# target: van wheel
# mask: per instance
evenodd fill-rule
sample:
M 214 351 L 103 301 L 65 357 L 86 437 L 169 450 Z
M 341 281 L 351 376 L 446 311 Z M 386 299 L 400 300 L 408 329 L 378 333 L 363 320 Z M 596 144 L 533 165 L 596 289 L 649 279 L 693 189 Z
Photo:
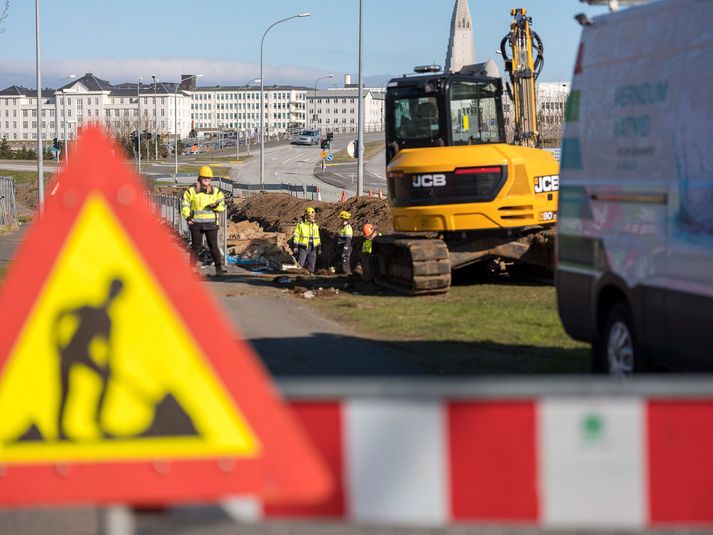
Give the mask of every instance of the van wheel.
M 637 340 L 632 314 L 627 304 L 619 303 L 610 309 L 602 332 L 598 335 L 592 346 L 592 371 L 596 373 L 607 373 L 614 376 L 626 376 L 644 370 L 643 359 Z

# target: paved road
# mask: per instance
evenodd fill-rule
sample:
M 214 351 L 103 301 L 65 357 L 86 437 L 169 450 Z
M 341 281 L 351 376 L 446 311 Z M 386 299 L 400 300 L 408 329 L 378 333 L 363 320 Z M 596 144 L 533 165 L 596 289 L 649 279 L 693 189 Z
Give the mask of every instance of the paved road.
M 211 283 L 212 288 L 237 329 L 253 346 L 272 373 L 277 376 L 398 375 L 428 374 L 430 369 L 412 361 L 407 354 L 388 348 L 373 341 L 358 337 L 347 328 L 320 316 L 304 303 L 305 299 L 296 297 L 290 292 L 283 292 L 270 282 L 274 276 L 255 275 L 240 269 L 231 267 L 232 273 L 224 281 Z
M 264 183 L 283 183 L 301 185 L 315 185 L 320 187 L 323 201 L 335 201 L 341 198 L 342 191 L 353 194 L 356 190 L 356 182 L 357 166 L 356 161 L 347 163 L 327 164 L 324 172 L 320 171 L 321 153 L 322 149 L 318 146 L 293 145 L 286 141 L 266 144 L 264 155 Z M 228 161 L 216 161 L 216 165 L 229 167 L 231 178 L 243 183 L 259 184 L 259 147 L 251 147 L 249 158 L 239 163 Z M 364 190 L 371 190 L 376 193 L 379 189 L 386 190 L 386 182 L 384 177 L 385 155 L 381 152 L 365 163 L 364 182 Z M 211 153 L 182 157 L 179 164 L 194 164 L 198 161 L 207 161 L 211 158 L 218 158 L 235 156 L 235 148 L 230 148 Z M 174 170 L 174 166 L 170 164 L 144 164 L 143 171 L 148 174 L 159 173 L 168 177 Z M 352 134 L 336 135 L 331 147 L 333 154 L 343 150 L 354 137 Z M 365 135 L 366 142 L 379 141 L 383 139 L 383 133 L 370 133 Z M 193 181 L 192 176 L 179 179 L 180 184 L 187 184 Z M 245 148 L 241 146 L 241 157 L 247 154 Z
M 26 225 L 23 225 L 20 230 L 6 234 L 0 236 L 0 267 L 9 262 L 14 255 L 28 228 Z

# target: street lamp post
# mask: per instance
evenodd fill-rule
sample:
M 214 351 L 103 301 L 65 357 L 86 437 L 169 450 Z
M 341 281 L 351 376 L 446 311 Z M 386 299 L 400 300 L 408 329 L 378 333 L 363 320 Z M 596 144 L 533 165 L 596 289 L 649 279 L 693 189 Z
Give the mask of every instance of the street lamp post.
M 157 86 L 158 78 L 154 75 L 152 75 L 153 82 L 154 88 L 154 107 L 153 114 L 154 112 L 153 123 L 153 131 L 155 150 L 155 160 L 158 161 L 158 150 L 157 127 L 157 92 Z
M 140 91 L 141 85 L 143 78 L 139 76 L 139 80 L 137 86 L 137 104 L 138 108 L 137 111 L 138 115 L 137 120 L 137 126 L 138 148 L 138 173 L 141 173 L 141 110 Z
M 174 148 L 175 162 L 174 179 L 174 183 L 178 182 L 177 176 L 178 168 L 178 143 L 179 139 L 178 128 L 177 101 L 177 96 L 178 90 L 183 82 L 185 82 L 194 78 L 198 78 L 203 76 L 203 74 L 198 74 L 196 75 L 192 75 L 181 80 L 181 82 L 176 84 L 174 92 Z
M 357 175 L 357 196 L 363 195 L 364 175 L 364 164 L 363 160 L 364 150 L 364 108 L 363 85 L 363 0 L 359 0 L 359 54 L 358 89 L 358 120 Z
M 263 47 L 265 38 L 270 29 L 280 23 L 296 18 L 310 16 L 311 14 L 307 12 L 303 12 L 296 15 L 279 20 L 270 25 L 263 34 L 260 46 L 260 134 L 260 173 L 259 171 L 260 185 L 264 186 L 264 86 L 263 63 Z
M 63 99 L 62 97 L 63 113 L 63 120 L 64 140 L 64 144 L 63 149 L 65 153 L 65 165 L 67 165 L 69 160 L 68 156 L 69 152 L 69 146 L 67 128 L 67 110 L 66 106 L 67 102 L 67 98 L 66 91 L 64 90 L 62 91 Z
M 41 125 L 42 118 L 41 114 L 42 108 L 41 76 L 40 59 L 40 1 L 35 0 L 36 34 L 36 73 L 37 95 L 37 124 L 37 160 L 39 212 L 42 213 L 44 209 L 44 188 L 43 165 L 43 150 L 42 129 Z
M 314 91 L 313 108 L 312 119 L 311 123 L 313 128 L 315 128 L 316 120 L 316 103 L 317 85 L 320 80 L 324 79 L 333 78 L 334 76 L 333 74 L 329 74 L 331 75 L 324 76 L 317 79 L 314 84 Z
M 61 93 L 62 97 L 63 121 L 64 141 L 62 150 L 65 154 L 65 164 L 68 163 L 67 137 L 66 114 L 66 94 L 64 90 L 59 90 L 55 93 Z M 56 96 L 55 101 L 55 136 L 58 140 L 60 136 L 59 131 L 59 100 Z M 59 80 L 60 84 L 65 80 L 75 78 L 75 74 L 71 74 Z

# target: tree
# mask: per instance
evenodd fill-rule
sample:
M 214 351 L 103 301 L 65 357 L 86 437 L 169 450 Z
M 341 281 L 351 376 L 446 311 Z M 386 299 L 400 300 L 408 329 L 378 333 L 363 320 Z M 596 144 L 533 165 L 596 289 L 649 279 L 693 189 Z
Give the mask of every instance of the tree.
M 104 125 L 118 144 L 123 148 L 128 158 L 136 159 L 137 151 L 134 143 L 132 140 L 132 134 L 137 131 L 137 122 L 127 115 L 120 118 L 104 119 Z M 141 158 L 146 161 L 154 158 L 154 150 L 153 139 L 148 140 L 146 134 L 152 127 L 151 120 L 147 117 L 143 118 L 139 126 L 142 133 L 141 138 Z M 163 144 L 159 144 L 159 157 L 164 158 L 168 156 L 168 150 Z M 167 132 L 161 132 L 161 137 L 167 135 Z
M 8 140 L 6 134 L 0 141 L 0 159 L 12 159 L 13 157 L 12 151 L 10 148 Z

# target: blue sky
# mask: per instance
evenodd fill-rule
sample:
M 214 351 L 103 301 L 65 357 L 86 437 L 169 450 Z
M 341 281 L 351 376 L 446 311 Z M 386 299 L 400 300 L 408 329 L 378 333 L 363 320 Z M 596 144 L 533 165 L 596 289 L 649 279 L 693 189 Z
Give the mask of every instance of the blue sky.
M 41 0 L 42 86 L 57 87 L 60 79 L 68 74 L 91 72 L 114 83 L 135 80 L 140 76 L 149 81 L 153 74 L 165 81 L 176 81 L 181 73 L 204 74 L 199 85 L 220 85 L 241 84 L 258 77 L 260 40 L 264 31 L 274 22 L 306 10 L 312 16 L 294 19 L 271 28 L 264 42 L 265 83 L 313 86 L 317 77 L 334 74 L 334 80 L 321 80 L 320 88 L 342 83 L 345 72 L 356 78 L 358 67 L 358 0 L 148 0 L 143 2 L 110 0 Z M 444 62 L 454 0 L 364 0 L 364 74 L 368 85 L 379 86 L 388 78 L 411 71 L 414 65 Z M 525 0 L 518 2 L 498 0 L 469 0 L 473 22 L 478 61 L 493 57 L 502 65 L 495 51 L 509 27 L 511 7 L 525 7 L 533 18 L 533 27 L 544 40 L 545 60 L 541 81 L 570 81 L 580 30 L 573 15 L 583 12 L 594 15 L 606 13 L 606 8 L 589 7 L 576 0 Z M 34 0 L 10 0 L 10 12 L 0 39 L 0 89 L 16 83 L 35 88 L 35 43 Z

